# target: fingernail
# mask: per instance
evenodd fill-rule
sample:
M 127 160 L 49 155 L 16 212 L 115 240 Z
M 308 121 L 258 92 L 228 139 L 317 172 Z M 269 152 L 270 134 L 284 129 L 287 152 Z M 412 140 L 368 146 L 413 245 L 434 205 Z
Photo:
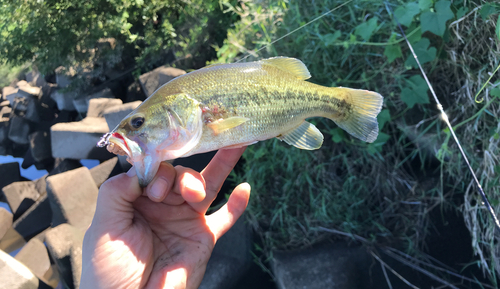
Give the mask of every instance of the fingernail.
M 168 182 L 163 178 L 159 178 L 155 180 L 150 190 L 150 195 L 152 198 L 159 199 L 161 198 L 168 187 Z
M 126 174 L 128 177 L 132 177 L 136 176 L 136 172 L 135 167 L 131 167 Z

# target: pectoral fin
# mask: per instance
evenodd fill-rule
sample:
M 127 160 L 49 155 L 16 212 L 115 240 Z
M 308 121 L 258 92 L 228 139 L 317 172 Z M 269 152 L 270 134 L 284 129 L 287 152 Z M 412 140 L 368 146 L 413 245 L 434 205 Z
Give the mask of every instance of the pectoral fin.
M 301 125 L 294 129 L 277 137 L 284 141 L 288 144 L 296 147 L 300 149 L 311 150 L 319 149 L 323 142 L 323 136 L 321 132 L 312 124 L 306 121 L 304 121 Z
M 219 134 L 227 130 L 238 126 L 244 123 L 250 119 L 248 118 L 234 116 L 236 117 L 230 117 L 226 119 L 221 119 L 208 124 L 207 125 L 208 127 L 212 129 L 215 135 Z

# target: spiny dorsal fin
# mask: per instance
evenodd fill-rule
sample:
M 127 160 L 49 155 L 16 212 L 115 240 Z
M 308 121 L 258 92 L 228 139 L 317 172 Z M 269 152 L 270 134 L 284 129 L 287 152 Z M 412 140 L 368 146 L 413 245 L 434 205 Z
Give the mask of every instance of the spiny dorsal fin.
M 296 147 L 300 149 L 310 150 L 319 149 L 323 142 L 323 136 L 321 132 L 312 124 L 306 121 L 304 121 L 301 125 L 294 129 L 277 137 L 279 139 L 284 141 L 288 144 Z
M 227 130 L 238 126 L 244 123 L 250 119 L 248 118 L 234 116 L 236 117 L 232 117 L 225 119 L 221 119 L 208 124 L 207 125 L 208 127 L 212 129 L 215 135 L 217 135 L 222 132 Z
M 275 58 L 264 59 L 259 61 L 266 64 L 274 66 L 279 69 L 292 74 L 300 80 L 304 80 L 310 78 L 311 76 L 307 68 L 302 61 L 294 58 L 284 57 L 273 57 Z

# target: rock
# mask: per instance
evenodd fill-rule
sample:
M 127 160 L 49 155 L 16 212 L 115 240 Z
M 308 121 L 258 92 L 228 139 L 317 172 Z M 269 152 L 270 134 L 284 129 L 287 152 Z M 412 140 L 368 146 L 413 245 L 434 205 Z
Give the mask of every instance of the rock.
M 10 126 L 8 136 L 9 139 L 14 142 L 20 144 L 24 145 L 29 144 L 29 138 L 28 138 L 30 131 L 30 125 L 28 120 L 22 117 L 17 116 L 13 115 L 10 120 Z
M 2 188 L 14 182 L 20 181 L 21 179 L 19 164 L 19 163 L 15 162 L 12 162 L 8 163 L 0 164 L 0 188 Z M 3 197 L 3 192 L 2 195 Z
M 110 130 L 115 128 L 121 121 L 121 120 L 136 108 L 143 102 L 140 101 L 137 101 L 129 103 L 111 107 L 104 110 L 103 114 L 106 121 Z
M 208 263 L 204 277 L 200 285 L 200 289 L 226 289 L 234 288 L 238 281 L 248 270 L 252 263 L 251 248 L 252 250 L 252 231 L 245 222 L 246 216 L 241 216 L 233 227 L 217 241 L 210 259 Z
M 13 214 L 6 210 L 5 208 L 1 207 L 0 208 L 0 241 L 9 229 L 12 228 L 13 220 Z
M 324 288 L 341 289 L 372 288 L 370 274 L 371 257 L 366 251 L 366 249 L 360 246 L 354 247 L 349 247 L 346 243 L 333 243 L 335 244 L 327 243 L 321 244 L 314 247 L 302 250 L 282 252 L 283 251 L 273 251 L 272 269 L 279 289 L 283 289 L 308 288 L 306 289 Z
M 108 108 L 122 105 L 122 101 L 120 99 L 108 98 L 97 98 L 93 99 L 90 99 L 89 103 L 89 107 L 87 113 L 87 117 L 103 117 L 104 115 L 104 111 Z
M 8 100 L 8 98 L 6 97 L 17 94 L 18 91 L 19 90 L 14 87 L 10 86 L 7 86 L 2 89 L 2 100 Z
M 43 87 L 48 84 L 47 83 L 44 78 L 39 71 L 38 71 L 33 70 L 27 73 L 26 74 L 26 81 L 31 85 L 38 87 Z
M 162 66 L 140 76 L 139 79 L 142 89 L 148 98 L 154 92 L 160 87 L 174 78 L 181 75 L 185 74 L 186 72 L 180 69 L 164 66 Z
M 71 84 L 72 80 L 71 81 L 72 75 L 72 73 L 67 71 L 64 67 L 60 66 L 61 67 L 56 68 L 55 73 L 56 71 L 56 82 L 58 86 L 58 87 L 63 88 L 67 87 Z
M 52 156 L 51 143 L 50 130 L 48 131 L 37 131 L 29 135 L 30 145 L 30 152 L 35 162 L 36 169 L 46 169 L 54 165 L 54 160 Z
M 98 189 L 89 170 L 85 166 L 77 169 L 69 171 L 59 174 L 47 177 L 47 193 L 50 199 L 50 204 L 53 213 L 52 220 L 52 226 L 56 226 L 63 223 L 68 223 L 83 231 L 86 231 L 92 220 L 95 210 L 97 199 Z
M 72 111 L 76 110 L 73 100 L 78 96 L 75 92 L 68 91 L 64 92 L 60 89 L 55 89 L 50 95 L 50 97 L 56 102 L 58 110 L 63 110 Z
M 141 90 L 141 86 L 139 82 L 138 81 L 134 81 L 133 83 L 128 86 L 126 94 L 125 102 L 127 103 L 137 101 L 143 101 L 147 98 L 143 91 Z
M 114 156 L 105 149 L 97 147 L 96 145 L 103 135 L 109 131 L 109 129 L 105 119 L 94 117 L 88 117 L 78 122 L 64 123 L 58 123 L 51 127 L 51 136 L 52 156 L 58 158 L 85 159 L 91 159 L 106 160 Z
M 15 259 L 23 264 L 30 269 L 33 274 L 46 284 L 53 288 L 57 286 L 59 280 L 55 275 L 53 271 L 47 250 L 43 242 L 37 239 L 33 238 L 16 254 Z M 47 280 L 45 276 L 52 276 L 51 280 Z
M 12 106 L 15 111 L 16 111 L 17 115 L 21 116 L 33 122 L 40 122 L 40 113 L 41 107 L 38 101 L 35 97 L 30 95 L 31 96 L 17 97 L 13 99 Z
M 52 217 L 52 212 L 49 199 L 47 194 L 42 194 L 32 206 L 21 215 L 18 219 L 14 221 L 13 226 L 16 231 L 21 235 L 22 235 L 25 240 L 29 240 L 38 234 L 46 229 L 51 225 Z
M 9 119 L 2 118 L 1 120 L 0 118 L 0 144 L 6 143 L 8 139 L 9 125 L 10 124 Z
M 79 288 L 82 265 L 82 246 L 84 234 L 82 231 L 68 224 L 62 224 L 47 232 L 45 240 L 51 257 L 52 257 L 55 262 L 58 269 L 60 278 L 65 288 Z
M 38 289 L 39 282 L 35 275 L 25 266 L 5 252 L 0 250 L 0 280 L 2 280 L 1 286 L 2 288 L 21 289 Z
M 8 106 L 3 106 L 0 110 L 0 119 L 6 119 L 10 118 L 10 117 L 12 113 L 12 108 Z
M 83 97 L 78 97 L 73 100 L 76 110 L 81 113 L 86 113 L 89 109 L 89 102 L 94 99 L 114 99 L 114 96 L 110 88 L 106 88 L 100 91 Z M 88 115 L 87 113 L 87 116 L 93 116 L 97 117 L 99 115 Z M 120 103 L 118 104 L 121 104 L 121 100 Z
M 30 95 L 35 97 L 38 98 L 41 96 L 41 89 L 40 87 L 32 86 L 24 80 L 17 83 L 18 89 L 19 89 L 18 94 L 22 95 L 26 95 L 26 96 Z
M 56 158 L 55 160 L 54 169 L 49 172 L 49 176 L 54 175 L 68 171 L 76 169 L 83 166 L 81 164 L 78 160 Z
M 8 253 L 15 251 L 21 248 L 26 242 L 22 236 L 12 227 L 8 228 L 5 234 L 0 240 L 0 250 L 2 250 Z
M 33 205 L 40 196 L 39 192 L 37 191 L 34 182 L 28 181 L 26 182 L 15 182 L 11 184 L 4 187 L 2 191 L 8 203 L 10 208 L 14 215 L 14 221 Z
M 91 169 L 90 170 L 91 175 L 94 180 L 95 184 L 99 187 L 109 178 L 123 172 L 118 162 L 118 157 L 115 157 L 111 159 L 106 161 Z

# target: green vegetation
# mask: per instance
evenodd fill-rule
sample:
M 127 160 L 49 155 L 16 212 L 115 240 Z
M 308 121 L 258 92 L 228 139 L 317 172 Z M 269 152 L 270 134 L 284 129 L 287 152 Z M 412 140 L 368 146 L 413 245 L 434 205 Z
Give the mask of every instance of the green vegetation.
M 306 26 L 309 22 L 346 1 L 329 0 L 310 5 L 309 1 L 248 2 L 230 9 L 242 18 L 228 34 L 228 38 L 218 50 L 219 62 L 237 62 L 243 55 L 247 60 L 282 55 L 299 58 L 306 64 L 312 75 L 310 81 L 327 86 L 344 86 L 378 91 L 385 96 L 384 108 L 379 116 L 380 136 L 373 144 L 366 144 L 350 137 L 328 120 L 315 120 L 320 130 L 325 133 L 325 143 L 320 150 L 311 152 L 298 150 L 276 140 L 260 143 L 248 148 L 243 169 L 233 175 L 236 181 L 249 181 L 254 190 L 249 209 L 252 224 L 263 239 L 263 250 L 268 256 L 272 250 L 303 247 L 326 238 L 346 238 L 326 232 L 323 227 L 362 237 L 372 244 L 394 246 L 413 256 L 420 256 L 430 230 L 443 220 L 429 220 L 429 213 L 435 210 L 457 210 L 461 212 L 473 238 L 472 246 L 478 258 L 477 262 L 496 287 L 496 276 L 500 269 L 500 255 L 496 247 L 493 222 L 484 208 L 467 168 L 429 96 L 429 88 L 418 70 L 417 65 L 390 11 L 398 18 L 446 110 L 496 212 L 500 212 L 499 162 L 498 155 L 500 107 L 497 100 L 499 75 L 493 77 L 482 94 L 486 101 L 480 105 L 474 102 L 474 97 L 500 62 L 500 5 L 481 1 L 355 1 Z M 270 44 L 288 33 L 292 35 Z M 305 28 L 294 32 L 300 25 Z

